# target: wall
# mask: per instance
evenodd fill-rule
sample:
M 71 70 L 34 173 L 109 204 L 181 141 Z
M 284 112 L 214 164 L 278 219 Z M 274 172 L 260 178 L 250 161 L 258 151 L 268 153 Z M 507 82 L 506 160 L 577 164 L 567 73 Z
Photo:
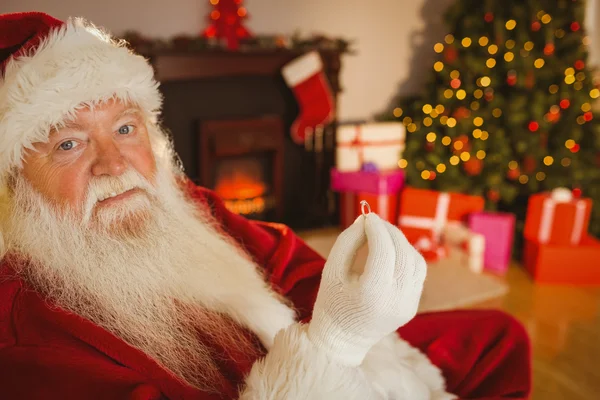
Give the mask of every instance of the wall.
M 251 16 L 247 24 L 255 33 L 291 33 L 298 29 L 304 33 L 320 32 L 330 35 L 339 35 L 356 41 L 357 54 L 345 56 L 341 81 L 345 88 L 340 100 L 340 120 L 367 118 L 385 109 L 396 94 L 413 92 L 419 88 L 430 71 L 429 67 L 434 56 L 432 45 L 443 37 L 445 29 L 441 23 L 441 13 L 453 0 L 245 0 Z M 169 36 L 179 33 L 197 33 L 206 25 L 205 17 L 209 9 L 208 0 L 105 0 L 93 1 L 71 0 L 1 0 L 0 12 L 39 10 L 63 19 L 70 15 L 80 15 L 118 34 L 127 29 L 134 29 L 151 36 Z M 590 0 L 590 9 L 594 10 L 593 17 L 588 19 L 588 27 L 595 27 L 600 19 L 599 8 L 594 6 L 598 0 Z M 591 28 L 595 38 L 600 34 Z M 600 47 L 600 41 L 593 41 L 596 47 Z M 592 53 L 593 60 L 599 57 Z

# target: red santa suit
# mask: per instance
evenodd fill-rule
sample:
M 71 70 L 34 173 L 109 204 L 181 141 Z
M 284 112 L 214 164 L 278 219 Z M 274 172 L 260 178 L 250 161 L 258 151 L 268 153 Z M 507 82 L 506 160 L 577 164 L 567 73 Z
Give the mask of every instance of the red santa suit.
M 259 318 L 254 331 L 238 326 L 239 330 L 256 344 L 256 355 L 242 354 L 202 336 L 201 326 L 198 339 L 216 353 L 220 374 L 217 393 L 202 392 L 182 382 L 148 356 L 92 322 L 55 306 L 15 274 L 20 262 L 18 254 L 5 254 L 0 265 L 0 399 L 199 399 L 285 399 L 362 398 L 393 399 L 397 393 L 407 393 L 410 400 L 418 397 L 414 391 L 401 391 L 415 382 L 424 382 L 440 399 L 448 392 L 469 399 L 527 398 L 530 390 L 530 356 L 527 334 L 514 319 L 498 311 L 461 311 L 421 314 L 370 350 L 360 368 L 337 367 L 307 343 L 301 331 L 306 324 L 294 323 L 279 332 L 268 352 L 257 338 L 274 327 L 267 318 Z M 149 113 L 159 110 L 161 102 L 152 69 L 145 60 L 132 54 L 101 31 L 78 22 L 63 23 L 39 12 L 0 16 L 0 101 L 0 187 L 5 183 L 7 172 L 19 165 L 23 149 L 44 138 L 48 130 L 86 101 L 113 98 L 130 101 Z M 271 287 L 290 301 L 303 322 L 310 321 L 325 261 L 285 226 L 248 220 L 227 210 L 215 194 L 188 183 L 185 189 L 200 207 L 209 207 L 222 230 L 233 238 L 263 271 Z
M 0 386 L 3 398 L 10 399 L 220 399 L 235 399 L 254 362 L 243 355 L 236 355 L 222 366 L 221 395 L 202 393 L 176 379 L 145 355 L 105 330 L 77 316 L 52 307 L 22 281 L 11 274 L 16 257 L 8 256 L 2 262 L 0 281 Z M 530 391 L 530 359 L 528 338 L 522 327 L 512 317 L 497 311 L 472 310 L 420 314 L 398 331 L 402 338 L 418 349 L 443 371 L 447 391 L 463 398 L 478 399 L 527 398 Z M 190 186 L 191 193 L 201 206 L 210 206 L 223 229 L 239 242 L 265 270 L 265 274 L 275 289 L 291 300 L 303 319 L 308 321 L 319 286 L 319 277 L 325 261 L 283 225 L 248 220 L 227 210 L 213 193 L 205 189 Z M 393 345 L 382 357 L 388 357 L 395 352 Z M 390 368 L 390 362 L 381 362 L 381 368 Z

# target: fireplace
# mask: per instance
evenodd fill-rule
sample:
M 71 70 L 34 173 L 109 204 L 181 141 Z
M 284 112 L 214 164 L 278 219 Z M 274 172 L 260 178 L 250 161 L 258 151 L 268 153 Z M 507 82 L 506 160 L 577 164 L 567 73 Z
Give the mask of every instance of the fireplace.
M 339 218 L 336 195 L 329 189 L 329 170 L 335 163 L 335 140 L 336 120 L 303 146 L 295 144 L 290 138 L 289 129 L 299 112 L 299 107 L 292 92 L 281 76 L 281 67 L 304 52 L 297 50 L 263 50 L 230 52 L 215 50 L 182 53 L 170 48 L 153 53 L 142 53 L 153 65 L 164 98 L 163 123 L 173 136 L 175 148 L 187 175 L 195 182 L 216 191 L 230 210 L 250 218 L 283 223 L 297 230 L 337 225 Z M 340 90 L 338 79 L 340 67 L 340 52 L 333 51 L 321 51 L 325 72 L 336 98 Z
M 199 138 L 198 159 L 199 183 L 214 190 L 224 201 L 227 208 L 234 212 L 254 219 L 269 220 L 280 220 L 283 216 L 282 182 L 284 129 L 282 120 L 276 116 L 265 116 L 260 118 L 246 119 L 233 119 L 201 121 L 198 130 Z
M 268 215 L 270 211 L 275 209 L 278 203 L 277 198 L 272 194 L 271 185 L 266 178 L 266 163 L 253 156 L 237 157 L 231 159 L 221 159 L 215 165 L 214 190 L 224 201 L 227 208 L 235 213 L 258 219 L 269 219 Z

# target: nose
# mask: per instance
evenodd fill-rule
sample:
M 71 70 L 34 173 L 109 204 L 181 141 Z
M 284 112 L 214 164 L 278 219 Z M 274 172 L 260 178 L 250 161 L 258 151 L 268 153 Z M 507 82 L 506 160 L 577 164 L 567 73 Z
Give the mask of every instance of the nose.
M 92 174 L 96 176 L 106 175 L 115 176 L 119 176 L 124 173 L 127 168 L 127 161 L 126 161 L 117 145 L 111 140 L 104 143 L 98 143 L 97 150 L 96 159 L 92 167 Z

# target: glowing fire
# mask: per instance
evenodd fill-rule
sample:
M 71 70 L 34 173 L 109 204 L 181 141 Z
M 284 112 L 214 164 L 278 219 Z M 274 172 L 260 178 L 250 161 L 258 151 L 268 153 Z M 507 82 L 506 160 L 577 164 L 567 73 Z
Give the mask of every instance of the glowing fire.
M 220 168 L 215 188 L 215 192 L 223 199 L 227 208 L 236 213 L 241 214 L 250 214 L 263 212 L 268 207 L 270 207 L 270 200 L 264 196 L 269 188 L 263 180 L 259 163 L 254 160 L 235 160 L 227 163 Z
M 239 173 L 230 178 L 223 178 L 218 181 L 215 191 L 224 199 L 249 199 L 261 196 L 266 192 L 266 186 L 263 182 L 256 181 L 242 173 Z

